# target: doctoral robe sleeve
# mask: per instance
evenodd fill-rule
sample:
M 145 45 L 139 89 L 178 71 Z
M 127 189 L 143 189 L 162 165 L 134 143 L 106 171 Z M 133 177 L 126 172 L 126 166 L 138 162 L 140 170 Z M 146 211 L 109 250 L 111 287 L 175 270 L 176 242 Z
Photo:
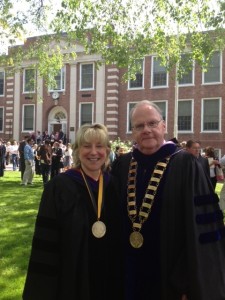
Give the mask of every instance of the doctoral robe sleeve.
M 59 267 L 60 254 L 59 250 L 60 228 L 60 224 L 58 216 L 58 210 L 59 208 L 56 201 L 56 191 L 54 183 L 47 185 L 42 195 L 39 209 L 36 221 L 34 234 L 32 244 L 31 254 L 28 268 L 26 281 L 23 294 L 23 300 L 54 300 L 56 299 L 58 283 Z

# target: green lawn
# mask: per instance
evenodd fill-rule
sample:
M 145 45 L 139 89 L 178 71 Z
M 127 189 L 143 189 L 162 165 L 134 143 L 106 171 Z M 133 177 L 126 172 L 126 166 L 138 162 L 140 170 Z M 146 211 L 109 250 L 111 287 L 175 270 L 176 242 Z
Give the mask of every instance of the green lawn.
M 25 279 L 34 227 L 34 224 L 42 191 L 42 181 L 40 176 L 35 176 L 33 186 L 20 186 L 20 172 L 6 171 L 4 177 L 0 177 L 0 189 L 1 193 L 0 200 L 0 300 L 21 300 L 21 297 Z M 218 184 L 216 190 L 219 194 L 222 184 Z
M 21 296 L 25 278 L 30 251 L 31 242 L 34 228 L 34 224 L 41 195 L 43 189 L 42 184 L 42 180 L 40 176 L 35 176 L 33 186 L 20 186 L 20 172 L 6 171 L 4 177 L 0 177 L 0 189 L 1 193 L 0 200 L 0 300 L 22 300 Z

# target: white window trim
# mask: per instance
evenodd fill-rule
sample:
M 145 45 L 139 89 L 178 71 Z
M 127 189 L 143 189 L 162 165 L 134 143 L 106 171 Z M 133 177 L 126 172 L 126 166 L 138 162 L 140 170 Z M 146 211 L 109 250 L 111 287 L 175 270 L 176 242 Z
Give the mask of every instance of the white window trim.
M 166 126 L 166 133 L 168 133 L 167 127 L 168 123 L 168 100 L 152 100 L 152 102 L 156 104 L 157 106 L 158 104 L 159 103 L 163 103 L 161 102 L 165 103 L 165 116 L 166 120 L 164 121 Z
M 95 74 L 95 66 L 93 62 L 88 62 L 84 63 L 80 63 L 80 74 L 79 78 L 80 76 L 79 81 L 79 90 L 82 91 L 94 90 Z M 88 65 L 91 64 L 93 65 L 93 71 L 92 84 L 92 88 L 83 88 L 81 87 L 82 79 L 82 66 L 84 65 Z
M 48 91 L 51 92 L 57 91 L 60 92 L 64 92 L 66 88 L 66 68 L 67 67 L 63 66 L 60 71 L 61 75 L 60 84 L 61 82 L 61 89 L 52 89 L 50 87 Z M 64 85 L 64 88 L 62 88 L 62 85 Z M 64 69 L 64 72 L 63 71 Z M 63 75 L 64 74 L 64 77 Z M 63 83 L 65 84 L 62 84 Z
M 154 58 L 157 58 L 157 56 L 152 56 L 151 59 L 151 85 L 150 87 L 151 89 L 155 89 L 168 88 L 169 74 L 170 73 L 166 72 L 166 85 L 158 86 L 153 86 L 153 78 L 154 80 L 153 74 L 154 62 Z
M 2 134 L 4 131 L 4 122 L 5 124 L 4 119 L 5 107 L 4 106 L 0 106 L 0 109 L 4 110 L 3 111 L 3 117 L 2 122 L 3 120 L 2 127 L 2 131 L 0 131 Z
M 6 79 L 5 74 L 5 70 L 0 69 L 0 73 L 1 71 L 4 75 L 4 79 L 3 90 L 3 94 L 0 94 L 0 97 L 4 97 L 5 95 L 5 77 Z
M 23 104 L 22 115 L 22 132 L 26 132 L 35 131 L 35 105 L 33 104 Z M 34 112 L 33 119 L 33 129 L 31 130 L 25 130 L 24 127 L 24 111 L 26 106 L 33 106 L 34 108 L 33 114 Z
M 221 106 L 222 104 L 221 97 L 212 97 L 208 98 L 202 98 L 201 101 L 201 133 L 214 133 L 216 134 L 221 132 Z M 203 130 L 203 123 L 204 119 L 203 118 L 203 114 L 204 100 L 209 100 L 212 99 L 218 99 L 219 101 L 219 129 L 214 131 L 210 130 Z
M 132 80 L 128 80 L 128 88 L 126 89 L 131 90 L 133 90 L 131 91 L 136 90 L 142 90 L 144 89 L 144 85 L 145 71 L 145 59 L 144 57 L 142 64 L 142 87 L 130 87 L 130 81 Z
M 204 76 L 205 72 L 203 70 L 202 73 L 202 85 L 211 85 L 222 84 L 222 69 L 223 65 L 222 62 L 223 64 L 222 57 L 222 52 L 220 51 L 214 51 L 216 52 L 220 52 L 220 80 L 218 81 L 213 82 L 209 82 L 209 83 L 204 81 Z
M 178 130 L 178 133 L 182 134 L 183 133 L 191 133 L 195 132 L 193 131 L 194 125 L 193 127 L 194 123 L 194 100 L 192 99 L 179 99 L 178 102 L 186 101 L 190 101 L 191 103 L 191 117 L 192 115 L 191 122 L 191 130 Z M 178 118 L 178 115 L 177 116 Z
M 79 127 L 82 126 L 81 123 L 81 109 L 82 105 L 91 104 L 92 106 L 92 125 L 94 122 L 94 102 L 83 102 L 79 103 Z
M 35 87 L 36 83 L 35 72 L 36 72 L 34 68 L 24 68 L 23 73 L 23 94 L 28 94 L 35 93 Z M 25 76 L 26 70 L 34 70 L 34 90 L 32 91 L 25 91 Z
M 182 84 L 179 83 L 179 79 L 178 81 L 178 85 L 179 87 L 194 86 L 195 84 L 195 67 L 196 65 L 194 61 L 193 60 L 192 73 L 192 83 L 188 83 Z
M 135 105 L 139 102 L 135 101 L 131 101 L 127 103 L 127 120 L 126 129 L 126 133 L 130 134 L 131 132 L 132 134 L 132 130 L 129 130 L 130 116 L 130 107 L 133 103 Z

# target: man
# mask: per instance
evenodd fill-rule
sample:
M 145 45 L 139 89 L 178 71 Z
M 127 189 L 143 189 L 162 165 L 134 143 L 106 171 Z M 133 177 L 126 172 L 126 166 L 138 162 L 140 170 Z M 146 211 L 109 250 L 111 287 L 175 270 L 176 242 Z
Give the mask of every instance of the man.
M 27 143 L 27 139 L 31 136 L 26 136 L 25 135 L 24 140 L 22 140 L 19 144 L 18 153 L 19 151 L 19 169 L 21 173 L 21 180 L 23 180 L 23 177 L 25 170 L 26 165 L 25 167 L 24 151 L 24 148 Z
M 165 142 L 164 137 L 166 126 L 159 108 L 153 103 L 145 100 L 138 103 L 131 112 L 131 119 L 133 139 L 136 143 L 132 152 L 119 157 L 113 166 L 112 173 L 118 177 L 124 220 L 125 269 L 126 293 L 125 300 L 216 300 L 225 300 L 225 229 L 223 223 L 223 214 L 219 209 L 217 196 L 209 185 L 201 167 L 192 154 L 179 149 L 173 142 Z
M 210 179 L 210 170 L 209 166 L 208 159 L 207 159 L 201 155 L 200 150 L 201 150 L 201 146 L 199 141 L 188 140 L 186 143 L 186 150 L 197 158 L 198 161 L 201 165 L 205 173 Z
M 32 147 L 34 141 L 32 138 L 28 138 L 27 141 L 27 143 L 24 148 L 24 154 L 25 166 L 25 170 L 23 175 L 23 179 L 21 185 L 25 185 L 29 184 L 32 185 L 33 183 L 33 179 L 35 166 L 34 159 L 34 155 Z

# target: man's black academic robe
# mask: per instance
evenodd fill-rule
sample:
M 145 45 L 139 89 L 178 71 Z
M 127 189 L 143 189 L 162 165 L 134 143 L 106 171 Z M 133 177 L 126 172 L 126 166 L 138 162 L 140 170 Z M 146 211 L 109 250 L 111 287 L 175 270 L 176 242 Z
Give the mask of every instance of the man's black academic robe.
M 123 204 L 123 223 L 125 255 L 126 295 L 125 300 L 181 300 L 181 295 L 186 294 L 189 300 L 225 300 L 225 231 L 223 223 L 223 215 L 218 205 L 218 198 L 212 189 L 208 178 L 194 156 L 185 151 L 178 151 L 174 144 L 166 143 L 155 153 L 151 155 L 144 155 L 137 149 L 130 153 L 123 155 L 114 163 L 112 172 L 119 179 L 121 200 Z M 138 163 L 136 178 L 137 178 L 136 195 L 137 208 L 139 209 L 151 174 L 157 162 L 167 156 L 171 156 L 169 163 L 159 185 L 149 217 L 142 227 L 141 232 L 145 241 L 141 248 L 135 249 L 129 244 L 129 236 L 132 231 L 132 224 L 127 212 L 127 181 L 130 162 L 132 155 Z

